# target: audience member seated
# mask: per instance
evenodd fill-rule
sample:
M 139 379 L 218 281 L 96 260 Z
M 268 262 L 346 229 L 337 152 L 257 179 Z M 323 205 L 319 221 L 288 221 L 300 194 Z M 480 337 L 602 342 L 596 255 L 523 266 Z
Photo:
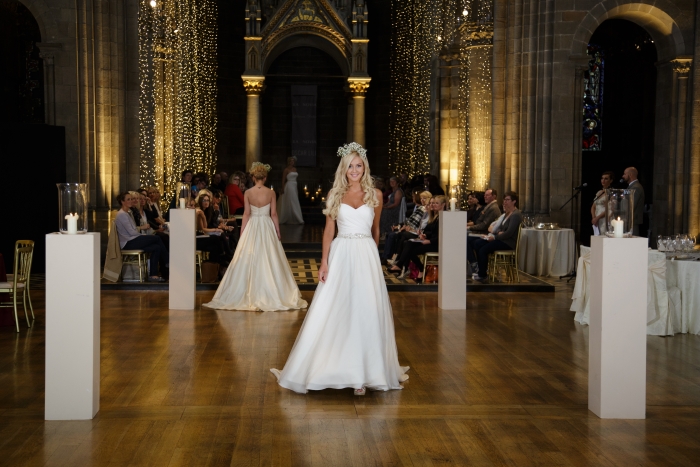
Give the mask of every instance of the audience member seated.
M 145 199 L 145 195 L 138 191 L 130 191 L 132 201 L 132 205 L 130 211 L 135 223 L 141 234 L 152 234 L 153 230 L 148 222 L 144 207 L 146 203 Z
M 441 195 L 432 198 L 430 205 L 430 217 L 427 225 L 422 234 L 415 239 L 405 242 L 403 250 L 396 263 L 389 271 L 400 273 L 400 278 L 402 278 L 407 274 L 409 262 L 413 262 L 420 272 L 417 281 L 420 282 L 422 278 L 422 274 L 423 264 L 420 260 L 419 255 L 429 252 L 435 252 L 439 251 L 439 213 L 445 209 L 445 196 Z
M 495 251 L 515 249 L 518 238 L 519 228 L 522 222 L 522 216 L 518 207 L 518 195 L 512 191 L 507 191 L 504 197 L 504 217 L 501 223 L 494 228 L 492 232 L 482 238 L 478 238 L 472 243 L 468 241 L 467 248 L 467 252 L 468 260 L 471 265 L 473 273 L 473 279 L 481 281 L 486 280 L 487 275 L 488 255 Z
M 426 209 L 431 198 L 431 194 L 418 188 L 413 191 L 413 198 L 415 206 L 412 214 L 408 217 L 404 226 L 397 230 L 390 233 L 386 236 L 382 260 L 387 262 L 390 258 L 397 257 L 398 247 L 405 241 L 417 237 L 426 226 L 429 218 L 429 213 Z M 391 264 L 395 263 L 392 260 Z
M 427 191 L 431 192 L 434 196 L 439 195 L 446 195 L 443 189 L 440 185 L 438 179 L 435 175 L 426 174 L 424 178 L 424 183 L 427 188 L 426 192 Z
M 470 221 L 467 222 L 468 230 L 474 233 L 487 233 L 489 225 L 499 217 L 501 213 L 497 203 L 497 191 L 494 189 L 487 189 L 484 193 L 484 200 L 485 204 L 481 214 L 476 222 Z
M 244 200 L 242 186 L 245 186 L 246 175 L 240 171 L 236 171 L 231 176 L 224 192 L 228 199 L 229 209 L 231 215 L 242 215 L 244 210 Z
M 149 262 L 149 281 L 160 282 L 164 281 L 167 276 L 167 269 L 169 262 L 169 256 L 168 252 L 160 238 L 154 235 L 142 235 L 130 212 L 134 202 L 134 198 L 130 192 L 126 192 L 118 195 L 117 200 L 121 207 L 116 216 L 115 223 L 119 239 L 120 248 L 123 250 L 142 250 L 150 255 Z
M 211 204 L 211 216 L 206 210 L 205 213 L 209 223 L 208 227 L 221 229 L 223 231 L 222 235 L 225 236 L 229 244 L 231 250 L 234 251 L 237 244 L 237 240 L 234 236 L 236 225 L 236 219 L 229 219 L 227 215 L 224 214 L 221 206 L 222 192 L 216 188 L 211 190 L 212 195 Z
M 156 187 L 151 186 L 141 192 L 147 194 L 146 204 L 144 207 L 144 211 L 149 224 L 153 230 L 154 234 L 160 237 L 166 247 L 169 251 L 169 235 L 165 232 L 166 228 L 166 223 L 160 208 L 160 193 Z
M 392 231 L 392 227 L 405 221 L 405 198 L 404 194 L 400 188 L 396 177 L 392 176 L 389 180 L 390 193 L 389 193 L 387 201 L 383 206 L 380 221 L 380 234 L 383 238 L 388 233 Z
M 196 238 L 197 249 L 209 252 L 209 259 L 227 266 L 232 258 L 232 253 L 230 247 L 226 238 L 221 236 L 224 230 L 217 228 L 209 228 L 209 221 L 205 212 L 209 212 L 211 217 L 212 210 L 210 206 L 211 200 L 211 194 L 203 189 L 195 200 L 196 212 L 196 230 L 198 235 L 208 235 L 208 237 Z
M 209 179 L 206 173 L 201 172 L 194 175 L 193 179 L 192 192 L 192 197 L 196 197 L 198 193 L 202 190 L 206 189 L 209 185 Z
M 468 226 L 470 221 L 472 223 L 476 222 L 483 211 L 484 207 L 483 192 L 478 192 L 474 191 L 469 194 L 467 199 L 467 203 L 468 207 L 467 214 Z

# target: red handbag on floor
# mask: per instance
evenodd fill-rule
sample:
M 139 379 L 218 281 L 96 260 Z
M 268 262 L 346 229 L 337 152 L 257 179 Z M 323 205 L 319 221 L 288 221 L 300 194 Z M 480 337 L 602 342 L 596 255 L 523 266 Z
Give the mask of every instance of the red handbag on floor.
M 414 280 L 417 279 L 420 272 L 416 265 L 412 262 L 409 262 L 409 277 Z

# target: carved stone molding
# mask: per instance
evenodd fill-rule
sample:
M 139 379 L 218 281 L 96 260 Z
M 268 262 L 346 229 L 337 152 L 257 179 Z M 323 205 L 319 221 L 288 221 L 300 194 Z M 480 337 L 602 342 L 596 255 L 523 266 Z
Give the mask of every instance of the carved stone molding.
M 688 75 L 690 71 L 692 63 L 692 59 L 687 59 L 675 59 L 670 61 L 674 73 L 681 75 Z
M 263 93 L 264 87 L 264 78 L 249 78 L 243 77 L 243 85 L 245 90 L 248 95 L 259 95 Z
M 370 85 L 370 80 L 366 79 L 361 80 L 349 79 L 348 82 L 348 87 L 353 96 L 356 97 L 364 96 Z

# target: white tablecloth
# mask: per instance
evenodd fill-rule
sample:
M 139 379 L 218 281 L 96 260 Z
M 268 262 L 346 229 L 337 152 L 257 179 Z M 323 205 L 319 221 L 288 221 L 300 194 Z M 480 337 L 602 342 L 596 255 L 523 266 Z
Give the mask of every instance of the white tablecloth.
M 674 331 L 684 333 L 700 334 L 700 289 L 699 285 L 700 273 L 700 262 L 696 261 L 689 261 L 678 260 L 674 261 L 667 261 L 666 283 L 669 288 L 673 287 L 679 289 L 681 298 L 680 308 L 679 312 L 673 314 L 673 323 Z
M 672 335 L 679 332 L 689 332 L 682 329 L 682 299 L 686 296 L 673 281 L 669 281 L 667 275 L 679 263 L 697 267 L 693 272 L 682 265 L 684 279 L 680 281 L 691 285 L 692 273 L 697 280 L 700 269 L 700 263 L 667 261 L 665 254 L 654 250 L 649 250 L 647 297 L 647 335 Z M 577 276 L 570 310 L 576 312 L 574 320 L 582 324 L 589 325 L 590 307 L 589 301 L 590 295 L 589 279 L 590 271 L 590 247 L 581 246 L 581 252 L 577 269 Z M 692 328 L 689 323 L 693 322 L 698 329 L 695 333 L 700 333 L 700 308 L 696 308 L 695 319 L 687 318 L 688 328 Z M 696 293 L 695 304 L 700 307 L 700 294 Z M 692 314 L 689 310 L 688 315 Z
M 575 260 L 575 253 L 574 246 L 575 238 L 573 229 L 548 230 L 522 229 L 520 240 L 518 258 L 518 265 L 519 269 L 529 274 L 539 276 L 563 276 L 572 271 Z

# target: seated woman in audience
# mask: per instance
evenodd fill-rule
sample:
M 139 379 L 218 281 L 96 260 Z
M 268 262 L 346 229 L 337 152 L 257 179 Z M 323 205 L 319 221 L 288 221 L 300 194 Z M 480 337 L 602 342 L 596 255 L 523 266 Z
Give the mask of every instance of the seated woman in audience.
M 432 198 L 430 202 L 430 217 L 427 225 L 423 232 L 418 238 L 413 241 L 405 242 L 402 252 L 395 264 L 389 271 L 400 273 L 399 278 L 403 278 L 407 274 L 409 262 L 413 262 L 420 271 L 417 281 L 420 282 L 422 275 L 423 264 L 420 260 L 419 255 L 429 252 L 435 252 L 439 251 L 439 215 L 445 208 L 445 196 L 441 195 Z
M 229 244 L 231 251 L 235 250 L 237 242 L 234 238 L 234 233 L 236 225 L 236 220 L 227 218 L 222 211 L 221 202 L 223 196 L 221 191 L 217 189 L 212 189 L 211 194 L 212 192 L 210 212 L 205 211 L 205 214 L 208 221 L 208 227 L 221 229 L 223 233 L 221 235 L 225 237 Z
M 244 206 L 244 201 L 243 192 L 241 187 L 245 186 L 246 175 L 240 171 L 235 171 L 230 178 L 224 194 L 227 196 L 230 213 L 232 215 L 239 215 L 243 214 Z
M 217 262 L 223 265 L 228 265 L 233 255 L 229 246 L 226 238 L 221 236 L 223 230 L 217 227 L 213 228 L 209 227 L 209 221 L 205 213 L 208 212 L 210 216 L 212 215 L 211 202 L 211 196 L 208 191 L 201 190 L 196 199 L 195 198 L 196 214 L 195 224 L 198 235 L 209 235 L 205 238 L 197 238 L 197 249 L 209 252 L 210 260 Z
M 390 195 L 389 193 L 387 203 L 383 205 L 380 222 L 380 235 L 383 236 L 392 231 L 392 226 L 405 221 L 405 200 L 403 191 L 400 189 L 397 178 L 393 176 L 389 178 Z
M 146 204 L 146 196 L 140 191 L 131 191 L 132 201 L 131 213 L 137 226 L 142 234 L 153 234 L 153 230 L 148 221 L 144 208 Z
M 473 249 L 468 246 L 468 260 L 472 266 L 473 276 L 474 280 L 482 281 L 486 280 L 487 275 L 488 255 L 494 251 L 515 249 L 518 238 L 519 228 L 522 222 L 522 216 L 518 206 L 518 194 L 512 191 L 505 192 L 503 201 L 504 213 L 503 219 L 499 225 L 494 227 L 491 233 L 485 236 L 481 239 L 477 239 L 473 244 Z
M 413 212 L 407 219 L 405 225 L 395 231 L 389 233 L 386 237 L 382 259 L 386 261 L 393 257 L 397 257 L 398 252 L 398 248 L 403 242 L 412 238 L 416 238 L 422 230 L 427 225 L 429 214 L 427 207 L 431 197 L 430 193 L 419 188 L 413 191 L 413 201 L 415 205 Z M 391 265 L 395 262 L 391 260 Z
M 474 224 L 481 214 L 484 208 L 483 192 L 472 192 L 468 195 L 467 202 L 468 207 L 467 214 L 467 221 Z
M 126 192 L 118 195 L 117 200 L 121 207 L 115 219 L 115 227 L 118 234 L 120 246 L 121 250 L 142 250 L 150 254 L 149 265 L 149 281 L 160 282 L 166 280 L 162 277 L 167 277 L 167 269 L 169 261 L 169 257 L 168 252 L 160 238 L 153 235 L 142 235 L 130 212 L 135 199 L 131 192 Z M 159 277 L 159 265 L 161 274 Z
M 165 222 L 160 205 L 160 201 L 161 197 L 160 193 L 156 187 L 152 186 L 146 189 L 147 203 L 144 210 L 145 210 L 149 223 L 153 229 L 157 231 L 162 228 Z

